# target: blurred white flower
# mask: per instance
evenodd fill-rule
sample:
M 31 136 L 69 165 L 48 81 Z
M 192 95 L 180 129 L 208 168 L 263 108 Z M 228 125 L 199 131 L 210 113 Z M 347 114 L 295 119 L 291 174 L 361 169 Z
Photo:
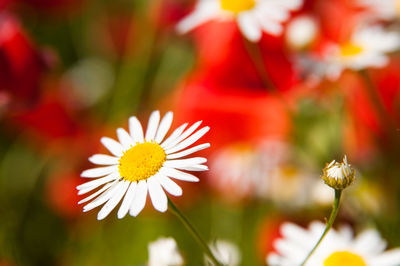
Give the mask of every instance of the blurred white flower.
M 298 59 L 299 66 L 303 71 L 310 74 L 312 79 L 317 80 L 326 77 L 331 80 L 335 80 L 339 78 L 344 69 L 361 70 L 370 67 L 380 68 L 386 66 L 389 61 L 387 53 L 394 52 L 400 48 L 400 35 L 396 32 L 391 32 L 385 31 L 381 26 L 374 26 L 361 29 L 355 32 L 349 41 L 341 44 L 327 44 L 320 54 L 313 54 L 303 55 Z
M 295 50 L 301 50 L 309 46 L 316 38 L 318 31 L 318 25 L 314 18 L 310 15 L 302 15 L 293 19 L 288 23 L 285 36 L 286 41 L 289 46 L 290 47 Z
M 303 0 L 198 0 L 197 4 L 193 12 L 178 23 L 177 28 L 178 32 L 185 33 L 208 21 L 215 20 L 221 20 L 226 21 L 235 20 L 244 36 L 249 40 L 255 42 L 260 41 L 263 31 L 275 35 L 280 35 L 283 30 L 282 22 L 286 21 L 289 17 L 290 12 L 301 7 Z
M 221 240 L 218 240 L 214 243 L 210 243 L 210 248 L 217 260 L 227 266 L 236 266 L 240 264 L 241 260 L 241 255 L 239 250 L 237 246 L 234 244 L 230 242 Z M 208 265 L 213 265 L 213 263 L 207 258 L 205 258 L 207 266 Z
M 95 193 L 80 201 L 79 204 L 89 201 L 92 201 L 83 207 L 85 212 L 104 204 L 97 217 L 98 220 L 104 219 L 118 204 L 123 199 L 118 214 L 118 218 L 122 218 L 128 213 L 136 217 L 142 210 L 146 203 L 147 193 L 149 193 L 151 201 L 155 209 L 164 213 L 168 207 L 168 201 L 165 191 L 175 196 L 182 196 L 182 189 L 170 178 L 191 182 L 199 182 L 197 177 L 183 171 L 201 171 L 208 170 L 207 166 L 203 165 L 207 160 L 201 157 L 183 158 L 195 152 L 210 147 L 209 142 L 188 148 L 203 136 L 210 128 L 206 126 L 196 131 L 202 121 L 197 122 L 185 130 L 188 124 L 186 123 L 176 129 L 168 138 L 164 139 L 172 123 L 173 115 L 170 111 L 160 120 L 160 111 L 154 111 L 150 116 L 145 136 L 139 119 L 133 116 L 129 120 L 129 133 L 121 128 L 116 129 L 119 142 L 107 137 L 100 138 L 102 143 L 113 155 L 95 154 L 88 160 L 102 167 L 85 170 L 81 173 L 81 177 L 96 179 L 77 186 L 79 196 L 97 189 Z
M 285 143 L 278 141 L 266 141 L 255 144 L 245 143 L 238 143 L 227 146 L 217 151 L 210 158 L 209 182 L 212 187 L 217 190 L 228 199 L 236 201 L 248 197 L 265 197 L 269 188 L 269 177 L 274 169 L 278 167 L 285 159 L 289 150 Z
M 149 258 L 148 262 L 148 266 L 179 266 L 184 264 L 184 262 L 176 243 L 173 238 L 160 238 L 155 241 L 148 244 L 148 248 Z
M 358 4 L 362 7 L 367 8 L 369 12 L 365 15 L 367 16 L 371 19 L 376 19 L 374 18 L 385 20 L 392 20 L 397 18 L 400 17 L 400 1 L 396 0 L 358 0 Z
M 382 239 L 377 231 L 372 229 L 366 230 L 361 233 L 356 237 L 353 237 L 353 231 L 348 227 L 344 227 L 339 230 L 331 229 L 319 246 L 307 262 L 305 266 L 364 266 L 368 265 L 373 266 L 379 265 L 392 266 L 400 265 L 400 248 L 385 251 L 386 247 L 386 241 Z M 320 222 L 312 222 L 307 230 L 292 223 L 286 223 L 282 225 L 280 229 L 282 237 L 274 242 L 276 253 L 271 253 L 267 258 L 267 263 L 272 266 L 300 265 L 317 242 L 326 226 Z

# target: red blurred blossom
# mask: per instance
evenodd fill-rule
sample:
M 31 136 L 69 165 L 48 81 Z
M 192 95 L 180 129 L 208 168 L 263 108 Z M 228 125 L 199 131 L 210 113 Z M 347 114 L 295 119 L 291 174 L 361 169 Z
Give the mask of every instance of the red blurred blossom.
M 271 215 L 264 219 L 259 226 L 258 231 L 256 235 L 258 236 L 257 243 L 257 253 L 260 261 L 264 262 L 268 254 L 276 251 L 274 245 L 274 241 L 282 237 L 282 235 L 280 232 L 280 227 L 285 221 L 284 217 L 275 216 Z
M 150 14 L 151 19 L 155 26 L 163 29 L 167 29 L 174 30 L 175 26 L 188 12 L 192 4 L 190 1 L 182 0 L 157 0 L 153 2 L 151 7 Z
M 246 47 L 244 39 L 239 30 L 236 22 L 227 22 L 211 21 L 200 26 L 194 30 L 195 41 L 198 52 L 198 67 L 200 72 L 205 72 L 210 73 L 208 80 L 216 86 L 228 88 L 233 87 L 245 87 L 249 89 L 265 90 L 264 85 Z M 265 68 L 269 78 L 279 91 L 285 91 L 292 88 L 298 84 L 299 80 L 290 60 L 284 50 L 284 42 L 283 37 L 275 37 L 265 34 L 260 42 L 252 44 L 255 54 L 259 53 L 260 60 L 264 63 Z
M 69 219 L 73 219 L 81 215 L 82 211 L 78 203 L 80 198 L 77 194 L 76 187 L 84 182 L 83 181 L 78 172 L 73 172 L 61 170 L 52 174 L 48 180 L 46 187 L 46 198 L 49 205 L 54 211 L 62 217 Z
M 398 137 L 400 125 L 400 65 L 396 60 L 392 60 L 389 65 L 381 69 L 370 70 L 369 72 L 375 87 L 372 93 L 368 91 L 365 83 L 358 74 L 346 72 L 341 79 L 341 84 L 342 90 L 345 96 L 345 103 L 351 116 L 350 127 L 355 131 L 346 131 L 348 137 L 355 140 L 355 144 L 348 141 L 349 149 L 356 150 L 359 156 L 364 157 L 369 154 L 373 154 L 374 148 L 386 148 L 395 144 L 392 139 Z M 375 101 L 381 103 L 379 108 Z M 353 147 L 356 143 L 359 147 Z
M 213 86 L 213 82 L 209 81 L 210 76 L 195 76 L 185 84 L 176 97 L 176 106 L 177 122 L 186 122 L 202 120 L 204 124 L 210 126 L 211 132 L 204 137 L 205 142 L 212 137 L 212 146 L 210 150 L 216 149 L 221 146 L 235 142 L 254 140 L 262 140 L 267 138 L 280 139 L 284 139 L 288 136 L 291 127 L 290 120 L 286 107 L 281 98 L 277 96 L 272 95 L 265 91 L 259 90 L 253 90 L 241 87 L 229 87 L 231 88 Z
M 73 117 L 75 116 L 65 105 L 56 93 L 45 95 L 35 106 L 34 106 L 29 110 L 22 112 L 16 112 L 10 115 L 10 122 L 25 132 L 30 134 L 35 137 L 47 140 L 53 140 L 76 137 L 79 133 L 78 117 Z
M 6 103 L 14 108 L 12 109 L 23 107 L 33 102 L 38 97 L 41 78 L 45 67 L 45 65 L 39 53 L 17 19 L 12 15 L 8 13 L 0 13 L 0 94 L 4 104 Z

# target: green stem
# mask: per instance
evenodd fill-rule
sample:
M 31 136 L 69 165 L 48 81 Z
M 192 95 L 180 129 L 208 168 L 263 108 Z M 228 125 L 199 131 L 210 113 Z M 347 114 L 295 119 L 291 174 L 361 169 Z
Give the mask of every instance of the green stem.
M 302 263 L 301 266 L 304 266 L 313 253 L 315 251 L 326 235 L 331 228 L 335 220 L 339 209 L 339 205 L 342 192 L 342 190 L 339 190 L 335 189 L 335 197 L 333 205 L 333 208 L 329 219 L 326 225 L 326 227 L 323 233 L 318 241 L 311 251 L 309 253 Z
M 205 241 L 194 227 L 184 215 L 171 200 L 168 196 L 169 211 L 170 210 L 175 216 L 177 216 L 179 220 L 183 223 L 186 228 L 191 234 L 193 237 L 200 245 L 203 249 L 205 253 L 211 260 L 216 266 L 222 266 L 222 264 L 216 259 L 214 255 Z

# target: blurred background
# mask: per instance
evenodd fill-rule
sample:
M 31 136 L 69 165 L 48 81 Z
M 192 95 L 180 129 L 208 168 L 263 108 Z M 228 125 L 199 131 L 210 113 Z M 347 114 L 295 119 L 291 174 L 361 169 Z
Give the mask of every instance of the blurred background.
M 159 213 L 149 206 L 137 218 L 127 217 L 118 221 L 115 211 L 104 221 L 96 221 L 96 210 L 83 214 L 77 203 L 82 197 L 77 195 L 76 186 L 84 182 L 79 173 L 91 166 L 87 159 L 92 154 L 106 151 L 99 141 L 102 136 L 116 137 L 115 128 L 128 126 L 128 117 L 136 114 L 145 125 L 151 110 L 174 111 L 174 125 L 201 120 L 212 129 L 205 137 L 212 147 L 202 153 L 208 160 L 209 171 L 200 175 L 201 183 L 189 184 L 182 181 L 183 197 L 173 198 L 209 241 L 218 238 L 231 241 L 238 246 L 242 255 L 242 265 L 264 265 L 266 255 L 273 250 L 273 240 L 279 235 L 278 227 L 285 220 L 307 225 L 310 221 L 328 216 L 334 192 L 319 179 L 326 162 L 341 160 L 345 153 L 357 172 L 357 180 L 345 193 L 337 224 L 349 224 L 357 231 L 368 226 L 376 227 L 391 246 L 400 246 L 400 238 L 400 56 L 397 51 L 392 52 L 383 66 L 366 68 L 370 83 L 364 82 L 358 71 L 346 70 L 335 80 L 325 79 L 302 63 L 303 59 L 319 52 L 324 43 L 344 43 L 359 25 L 377 25 L 396 33 L 400 33 L 399 14 L 386 15 L 366 1 L 344 0 L 306 0 L 282 23 L 283 31 L 277 36 L 264 32 L 260 41 L 250 44 L 243 37 L 235 21 L 215 20 L 204 23 L 185 35 L 177 35 L 176 24 L 193 10 L 195 1 L 184 0 L 0 0 L 0 265 L 145 265 L 148 259 L 147 244 L 161 236 L 174 237 L 188 265 L 203 265 L 203 256 L 199 247 L 173 216 Z M 260 61 L 268 80 L 266 84 L 258 68 Z M 258 60 L 251 55 L 249 45 L 256 48 Z

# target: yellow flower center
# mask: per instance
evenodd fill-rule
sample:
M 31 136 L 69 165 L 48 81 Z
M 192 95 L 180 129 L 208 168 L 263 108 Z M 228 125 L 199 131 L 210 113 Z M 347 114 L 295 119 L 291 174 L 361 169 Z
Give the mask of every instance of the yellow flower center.
M 220 0 L 221 7 L 222 9 L 236 13 L 252 9 L 255 5 L 255 0 Z
M 356 55 L 360 54 L 363 50 L 364 49 L 360 46 L 352 43 L 347 43 L 343 45 L 342 45 L 340 49 L 341 55 L 343 57 L 347 57 Z
M 346 251 L 339 251 L 331 254 L 324 262 L 324 266 L 366 266 L 366 264 L 363 258 L 356 254 Z
M 154 142 L 145 142 L 143 143 L 138 143 L 125 152 L 119 161 L 119 172 L 121 177 L 126 180 L 132 182 L 141 180 L 145 180 L 157 173 L 162 166 L 166 159 L 166 155 L 164 149 L 158 144 Z

